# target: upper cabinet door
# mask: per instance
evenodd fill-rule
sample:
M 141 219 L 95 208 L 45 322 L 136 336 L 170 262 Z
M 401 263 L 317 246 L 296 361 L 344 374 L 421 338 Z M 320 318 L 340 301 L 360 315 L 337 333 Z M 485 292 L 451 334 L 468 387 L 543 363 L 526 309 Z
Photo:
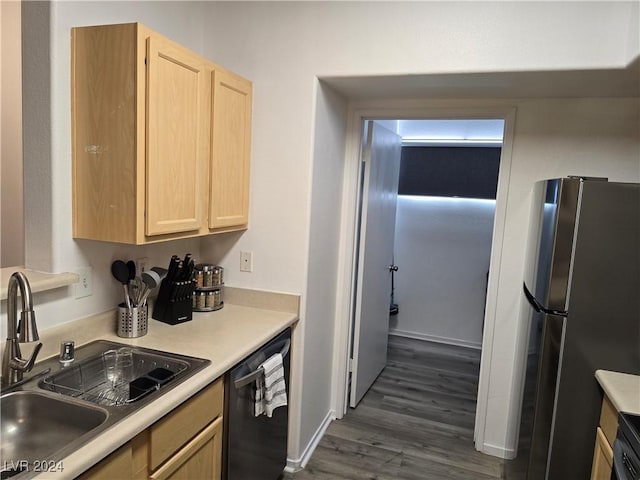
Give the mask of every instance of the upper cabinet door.
M 73 236 L 79 238 L 139 245 L 246 229 L 248 224 L 249 174 L 251 123 L 251 83 L 139 23 L 72 28 L 72 89 Z
M 119 242 L 134 242 L 136 234 L 136 168 L 135 164 L 137 143 L 136 128 L 136 68 L 138 52 L 136 46 L 136 24 L 126 24 L 95 27 L 72 28 L 71 68 L 73 189 L 73 237 L 78 238 Z
M 203 225 L 202 193 L 200 176 L 205 169 L 208 140 L 202 125 L 208 106 L 205 101 L 208 81 L 206 65 L 201 58 L 167 39 L 152 36 L 147 39 L 147 109 L 146 208 L 146 236 L 197 230 Z
M 235 227 L 246 227 L 248 223 L 249 195 L 249 177 L 251 129 L 252 83 L 223 69 L 215 69 L 212 73 L 212 138 L 209 203 L 209 229 L 231 229 Z

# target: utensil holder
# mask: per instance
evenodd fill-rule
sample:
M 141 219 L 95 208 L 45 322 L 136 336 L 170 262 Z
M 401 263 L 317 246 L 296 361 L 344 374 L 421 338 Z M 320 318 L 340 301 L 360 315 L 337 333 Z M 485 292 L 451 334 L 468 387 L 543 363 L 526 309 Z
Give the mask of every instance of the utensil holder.
M 147 334 L 148 324 L 148 308 L 147 304 L 141 307 L 133 307 L 130 309 L 123 303 L 118 305 L 117 336 L 125 338 L 133 338 L 143 336 Z

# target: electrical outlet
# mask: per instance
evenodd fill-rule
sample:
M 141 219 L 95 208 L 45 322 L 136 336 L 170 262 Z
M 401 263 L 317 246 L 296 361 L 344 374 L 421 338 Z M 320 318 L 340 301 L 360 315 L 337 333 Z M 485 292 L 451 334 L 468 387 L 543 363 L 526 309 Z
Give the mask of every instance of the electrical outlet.
M 75 284 L 75 298 L 77 299 L 89 296 L 91 296 L 93 292 L 92 267 L 88 266 L 86 267 L 81 267 L 76 269 L 76 273 L 80 276 L 78 283 Z
M 135 260 L 136 266 L 136 274 L 137 276 L 141 276 L 141 274 L 147 270 L 148 264 L 148 259 L 147 257 L 143 257 Z
M 240 254 L 240 271 L 245 272 L 252 272 L 253 253 L 249 251 L 241 251 Z

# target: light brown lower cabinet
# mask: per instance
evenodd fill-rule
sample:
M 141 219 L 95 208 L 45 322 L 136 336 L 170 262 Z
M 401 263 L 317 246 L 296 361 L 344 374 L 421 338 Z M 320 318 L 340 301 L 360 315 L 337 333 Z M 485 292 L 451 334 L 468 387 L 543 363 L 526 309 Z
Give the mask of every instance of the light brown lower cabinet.
M 221 474 L 221 456 L 222 418 L 220 417 L 208 426 L 181 450 L 149 476 L 154 480 L 168 480 L 219 479 Z
M 133 478 L 132 446 L 130 441 L 114 452 L 77 478 L 80 480 L 111 480 L 117 478 Z
M 610 480 L 613 464 L 613 451 L 612 446 L 617 433 L 618 421 L 617 422 L 618 413 L 609 398 L 605 395 L 603 400 L 600 419 L 600 423 L 597 429 L 594 452 L 591 476 L 591 480 Z
M 591 480 L 610 480 L 613 463 L 613 451 L 602 430 L 599 426 L 597 429 L 596 443 L 594 451 Z
M 121 447 L 80 476 L 79 480 L 145 479 L 162 480 L 169 479 L 176 480 L 221 479 L 223 418 L 222 413 L 224 396 L 223 379 L 220 378 Z

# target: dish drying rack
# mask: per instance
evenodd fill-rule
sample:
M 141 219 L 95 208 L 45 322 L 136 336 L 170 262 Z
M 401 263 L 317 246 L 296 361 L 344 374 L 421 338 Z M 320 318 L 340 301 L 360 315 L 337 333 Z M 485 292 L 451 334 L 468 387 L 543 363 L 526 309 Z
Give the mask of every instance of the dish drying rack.
M 91 402 L 95 404 L 107 407 L 128 405 L 157 390 L 188 368 L 188 364 L 180 360 L 162 357 L 147 353 L 138 352 L 133 348 L 132 353 L 132 365 L 122 370 L 115 369 L 112 364 L 116 350 L 109 350 L 94 358 L 82 362 L 76 365 L 64 367 L 61 371 L 46 377 L 41 383 L 41 387 L 54 392 Z

